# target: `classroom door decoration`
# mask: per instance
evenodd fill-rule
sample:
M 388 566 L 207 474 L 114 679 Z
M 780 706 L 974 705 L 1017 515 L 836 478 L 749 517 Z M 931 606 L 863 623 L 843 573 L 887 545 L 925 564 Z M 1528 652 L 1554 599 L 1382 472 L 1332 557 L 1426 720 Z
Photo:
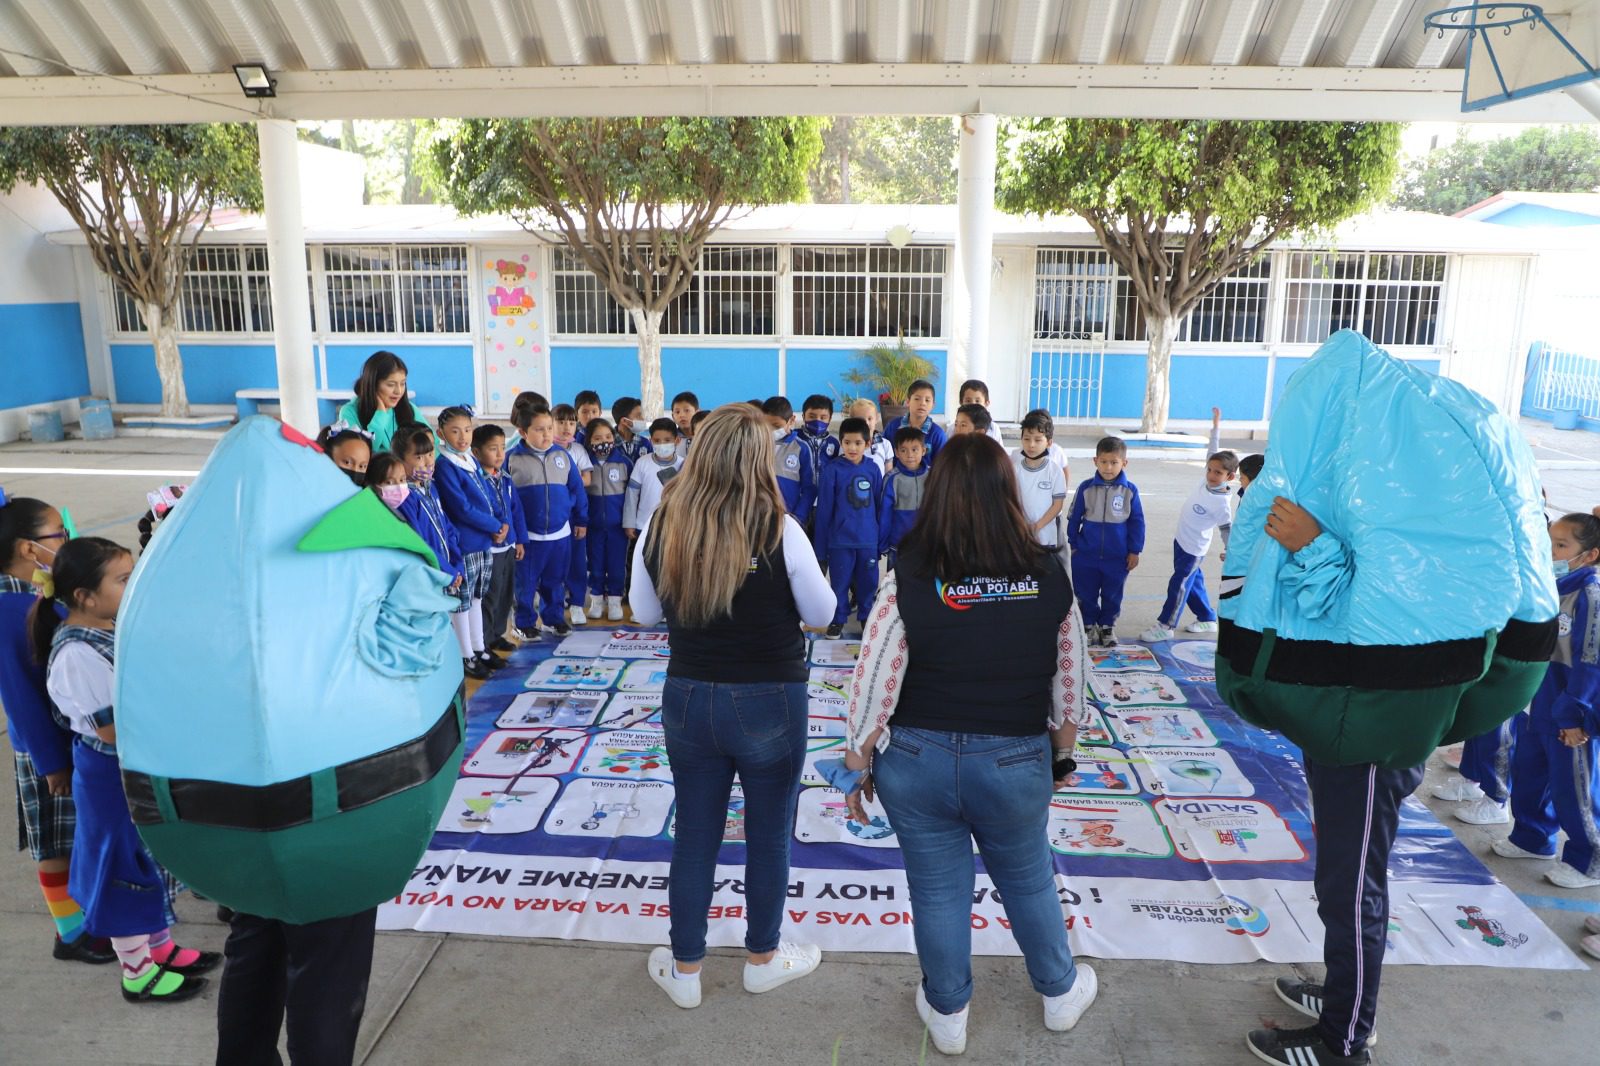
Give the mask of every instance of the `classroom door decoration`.
M 1215 962 L 1265 960 L 1284 963 L 1321 961 L 1322 933 L 1313 892 L 1310 806 L 1298 752 L 1278 736 L 1247 725 L 1216 698 L 1211 658 L 1191 642 L 1152 648 L 1130 645 L 1090 652 L 1091 725 L 1080 731 L 1076 773 L 1051 800 L 1046 832 L 1074 952 L 1099 957 Z M 661 708 L 670 647 L 661 631 L 586 627 L 558 645 L 526 647 L 472 698 L 463 775 L 407 890 L 380 910 L 380 927 L 650 944 L 666 943 L 670 855 L 678 817 Z M 842 753 L 856 641 L 818 639 L 809 643 L 808 735 L 793 824 L 787 933 L 831 950 L 912 952 L 911 910 L 896 831 L 880 803 L 867 803 L 867 825 L 848 819 L 844 797 L 817 774 L 816 762 Z M 1394 849 L 1389 962 L 1570 969 L 1583 965 L 1420 804 L 1408 800 Z M 708 938 L 714 946 L 742 945 L 746 798 L 736 781 L 728 805 Z M 985 954 L 1018 954 L 981 863 L 972 917 L 974 951 Z M 1508 935 L 1482 936 L 1486 919 Z
M 544 305 L 543 251 L 536 245 L 487 252 L 478 266 L 481 283 L 480 321 L 487 409 L 490 414 L 507 414 L 517 394 L 528 389 L 549 394 L 547 309 Z

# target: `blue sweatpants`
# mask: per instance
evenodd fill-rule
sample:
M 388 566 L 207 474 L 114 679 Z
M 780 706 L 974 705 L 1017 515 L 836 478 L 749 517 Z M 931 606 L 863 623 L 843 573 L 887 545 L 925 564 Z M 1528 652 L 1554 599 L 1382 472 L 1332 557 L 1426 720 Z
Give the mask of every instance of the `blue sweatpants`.
M 853 588 L 859 619 L 864 623 L 869 613 L 877 592 L 878 578 L 877 552 L 871 548 L 838 548 L 829 550 L 827 560 L 830 583 L 836 597 L 836 608 L 833 620 L 834 624 L 842 625 L 849 616 L 849 595 Z
M 516 628 L 523 630 L 536 630 L 538 620 L 551 627 L 562 623 L 565 604 L 565 588 L 572 538 L 568 536 L 556 541 L 528 541 L 523 561 L 516 565 Z M 535 611 L 535 594 L 539 598 L 539 610 Z
M 588 591 L 594 595 L 621 596 L 625 590 L 629 549 L 631 543 L 620 527 L 609 527 L 601 530 L 592 530 L 585 540 L 588 570 Z
M 1158 618 L 1160 626 L 1176 630 L 1186 604 L 1199 622 L 1215 622 L 1217 616 L 1208 599 L 1202 566 L 1204 557 L 1191 555 L 1174 540 L 1173 546 L 1174 564 L 1165 602 Z
M 1515 787 L 1510 798 L 1514 825 L 1508 839 L 1519 847 L 1543 855 L 1554 855 L 1557 829 L 1565 830 L 1568 838 L 1561 854 L 1561 860 L 1587 876 L 1600 876 L 1600 829 L 1600 806 L 1595 802 L 1600 785 L 1596 772 L 1595 758 L 1600 742 L 1594 738 L 1575 748 L 1566 747 L 1555 732 L 1529 726 L 1517 741 L 1512 770 Z
M 1072 579 L 1074 595 L 1079 605 L 1084 625 L 1114 625 L 1120 616 L 1124 589 L 1128 574 L 1126 558 L 1101 558 L 1081 553 L 1072 555 Z
M 1510 794 L 1514 753 L 1529 716 L 1526 710 L 1513 716 L 1495 729 L 1465 741 L 1460 767 L 1462 776 L 1477 783 L 1488 797 L 1502 804 L 1506 802 Z
M 584 607 L 587 582 L 588 561 L 586 544 L 589 538 L 587 535 L 581 540 L 574 539 L 571 543 L 565 593 L 568 606 Z

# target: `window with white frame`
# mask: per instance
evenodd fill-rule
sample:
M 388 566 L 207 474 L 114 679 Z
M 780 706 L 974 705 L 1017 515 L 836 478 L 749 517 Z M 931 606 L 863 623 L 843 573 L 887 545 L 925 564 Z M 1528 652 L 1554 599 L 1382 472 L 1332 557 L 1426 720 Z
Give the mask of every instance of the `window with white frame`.
M 1309 251 L 1286 255 L 1284 342 L 1317 344 L 1344 327 L 1360 331 L 1376 344 L 1390 346 L 1430 346 L 1436 342 L 1446 255 L 1422 253 L 1340 253 Z
M 822 337 L 942 337 L 947 248 L 919 246 L 897 248 L 887 245 L 817 245 L 792 248 L 793 330 L 795 335 Z
M 1051 340 L 1079 340 L 1106 339 L 1110 324 L 1114 266 L 1108 254 L 1100 249 L 1071 248 L 1039 248 L 1036 253 L 1036 271 L 1034 313 L 1034 338 Z
M 700 266 L 691 278 L 689 288 L 672 301 L 663 315 L 662 334 L 682 336 L 772 336 L 776 328 L 778 246 L 771 245 L 708 245 L 703 248 Z M 631 317 L 600 280 L 570 248 L 556 248 L 552 281 L 556 310 L 555 331 L 562 335 L 626 335 L 633 332 Z
M 1261 343 L 1266 339 L 1267 308 L 1271 285 L 1271 256 L 1265 254 L 1219 281 L 1181 320 L 1176 340 L 1185 343 Z M 1119 272 L 1117 283 L 1115 340 L 1142 341 L 1147 339 L 1146 323 L 1131 280 Z
M 337 333 L 411 334 L 456 334 L 469 332 L 467 248 L 463 245 L 327 245 L 322 249 L 329 310 L 329 331 Z
M 180 287 L 178 322 L 181 332 L 201 334 L 218 333 L 262 334 L 272 331 L 271 295 L 266 248 L 261 245 L 201 245 L 191 252 Z M 119 332 L 140 332 L 146 328 L 140 303 L 119 287 L 113 285 L 112 294 L 115 328 Z

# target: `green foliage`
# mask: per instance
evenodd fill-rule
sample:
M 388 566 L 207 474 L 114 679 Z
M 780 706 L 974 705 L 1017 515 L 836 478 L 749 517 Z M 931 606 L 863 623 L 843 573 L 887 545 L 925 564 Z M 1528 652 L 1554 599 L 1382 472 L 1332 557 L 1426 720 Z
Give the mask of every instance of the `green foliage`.
M 1412 162 L 1395 186 L 1395 204 L 1408 209 L 1452 215 L 1504 191 L 1558 192 L 1590 192 L 1600 189 L 1600 132 L 1590 127 L 1569 126 L 1556 128 L 1534 126 L 1512 137 L 1483 141 L 1463 137 Z
M 919 354 L 901 338 L 895 344 L 883 343 L 875 344 L 857 353 L 861 364 L 842 375 L 848 383 L 872 390 L 874 395 L 886 396 L 889 404 L 904 405 L 911 385 L 919 379 L 935 382 L 938 376 L 937 366 Z
M 298 131 L 301 140 L 362 155 L 366 162 L 364 202 L 370 204 L 424 204 L 437 202 L 443 195 L 428 150 L 435 124 L 428 120 L 341 120 L 300 125 Z
M 956 197 L 958 137 L 954 118 L 939 116 L 888 116 L 856 117 L 842 116 L 827 120 L 822 135 L 824 149 L 807 177 L 813 199 L 820 203 L 953 203 Z

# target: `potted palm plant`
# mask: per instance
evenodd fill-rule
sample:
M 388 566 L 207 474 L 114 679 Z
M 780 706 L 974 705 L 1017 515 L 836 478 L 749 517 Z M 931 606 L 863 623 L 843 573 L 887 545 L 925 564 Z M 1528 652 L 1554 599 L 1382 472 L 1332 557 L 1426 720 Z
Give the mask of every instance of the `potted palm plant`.
M 895 343 L 879 343 L 863 349 L 859 354 L 860 365 L 843 375 L 846 381 L 876 394 L 885 424 L 906 413 L 907 395 L 912 384 L 919 380 L 936 381 L 939 371 L 935 364 L 919 354 L 900 337 Z

